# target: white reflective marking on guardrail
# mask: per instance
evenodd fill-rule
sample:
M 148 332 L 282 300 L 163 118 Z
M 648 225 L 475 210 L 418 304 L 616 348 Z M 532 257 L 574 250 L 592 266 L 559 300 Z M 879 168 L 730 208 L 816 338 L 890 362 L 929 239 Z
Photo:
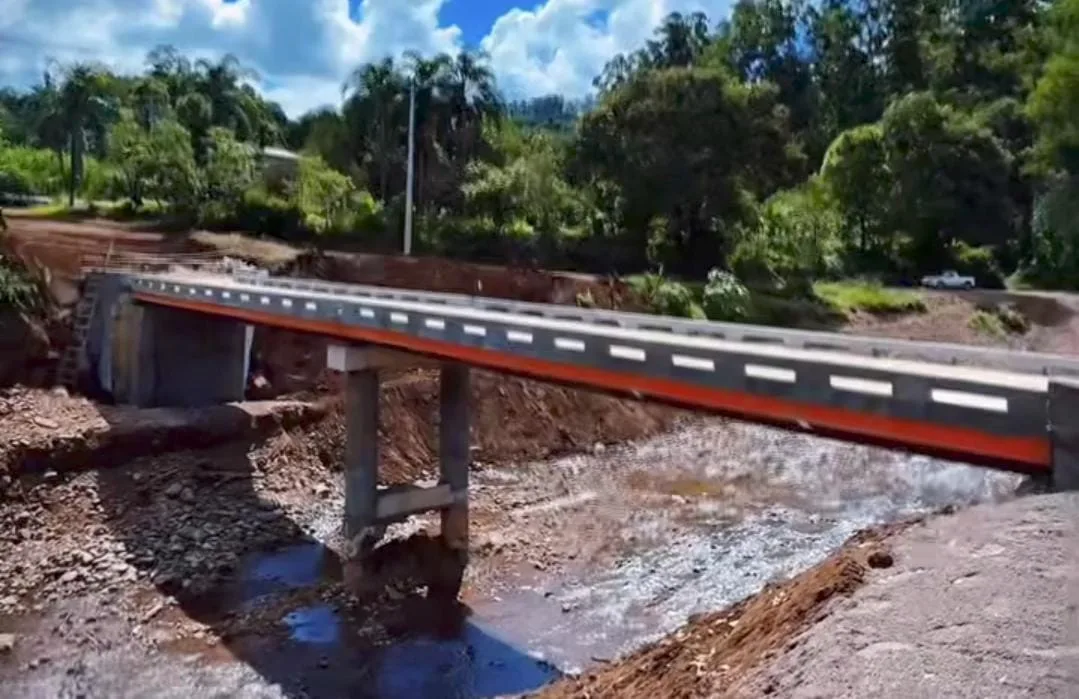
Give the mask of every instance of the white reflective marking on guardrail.
M 205 289 L 204 292 L 205 296 L 209 297 L 213 297 L 214 293 L 212 289 Z
M 375 317 L 375 313 L 373 309 L 367 308 L 360 308 L 360 314 L 362 317 L 370 319 Z
M 292 300 L 287 298 L 283 298 L 282 300 L 281 298 L 281 305 L 286 308 L 291 308 L 293 304 Z
M 222 291 L 221 294 L 222 298 L 229 299 L 231 298 L 231 292 L 227 291 Z
M 931 400 L 938 403 L 993 412 L 1008 413 L 1008 400 L 1004 397 L 944 389 L 931 389 Z
M 263 305 L 269 305 L 270 303 L 270 298 L 267 296 L 262 296 L 260 299 L 260 303 Z
M 190 295 L 196 295 L 197 293 L 197 289 L 193 287 L 188 287 L 189 296 Z
M 178 293 L 181 291 L 181 287 L 178 285 L 173 285 L 173 289 L 174 293 Z
M 581 352 L 585 351 L 586 346 L 584 341 L 576 339 L 557 337 L 554 341 L 554 345 L 557 349 L 569 351 Z
M 391 312 L 390 317 L 391 322 L 398 324 L 408 324 L 408 315 L 404 313 L 396 312 Z
M 481 337 L 485 337 L 487 333 L 486 328 L 482 326 L 472 325 L 465 324 L 463 328 L 465 334 L 475 336 Z
M 249 302 L 250 300 L 250 295 L 248 294 L 241 294 L 239 299 L 243 302 Z
M 166 290 L 166 286 L 167 286 L 164 282 L 160 282 L 159 285 L 160 290 Z
M 531 344 L 533 341 L 533 337 L 532 333 L 520 331 L 510 330 L 506 333 L 507 341 L 524 344 Z
M 425 327 L 436 330 L 445 330 L 445 322 L 443 319 L 433 318 L 426 318 L 425 321 Z
M 314 311 L 317 310 L 317 304 L 313 302 L 306 302 L 305 305 L 305 309 L 310 311 Z
M 866 379 L 857 377 L 852 377 L 832 375 L 829 378 L 830 385 L 833 389 L 852 392 L 889 397 L 893 396 L 893 384 L 890 382 Z
M 744 368 L 745 376 L 767 380 L 788 383 L 794 383 L 797 379 L 797 374 L 795 370 L 791 369 L 755 364 L 746 364 Z
M 711 359 L 674 354 L 671 358 L 672 364 L 677 367 L 686 368 L 704 371 L 715 371 L 715 362 Z
M 646 354 L 645 350 L 638 348 L 619 345 L 611 345 L 609 348 L 609 354 L 613 357 L 627 360 L 640 362 L 646 360 Z

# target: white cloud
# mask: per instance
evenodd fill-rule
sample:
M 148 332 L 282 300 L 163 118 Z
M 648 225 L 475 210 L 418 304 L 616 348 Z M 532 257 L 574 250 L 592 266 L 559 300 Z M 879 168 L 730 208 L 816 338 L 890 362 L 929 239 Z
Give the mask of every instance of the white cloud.
M 482 45 L 491 55 L 503 88 L 511 93 L 534 95 L 555 92 L 580 97 L 590 90 L 592 79 L 600 73 L 607 60 L 617 54 L 632 51 L 642 46 L 665 16 L 674 11 L 685 13 L 704 11 L 714 22 L 728 14 L 732 0 L 549 0 L 532 11 L 512 10 L 497 20 Z
M 339 100 L 341 82 L 356 64 L 413 49 L 427 54 L 455 50 L 462 45 L 460 29 L 439 24 L 438 13 L 447 0 L 363 0 L 355 13 L 350 12 L 348 0 L 25 0 L 0 0 L 0 84 L 29 85 L 39 78 L 48 58 L 65 61 L 97 59 L 122 72 L 141 69 L 147 50 L 160 43 L 170 43 L 191 56 L 212 56 L 231 51 L 262 76 L 267 93 L 292 114 Z M 582 95 L 610 56 L 637 48 L 667 12 L 704 10 L 715 19 L 725 14 L 731 0 L 548 0 L 531 10 L 512 9 L 497 20 L 481 44 L 490 54 L 503 90 L 515 98 L 557 92 Z

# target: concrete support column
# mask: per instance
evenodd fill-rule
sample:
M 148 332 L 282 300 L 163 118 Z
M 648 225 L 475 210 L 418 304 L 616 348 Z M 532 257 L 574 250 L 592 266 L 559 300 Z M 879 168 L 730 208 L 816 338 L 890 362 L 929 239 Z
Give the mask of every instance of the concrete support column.
M 1049 385 L 1048 418 L 1052 452 L 1053 469 L 1051 476 L 1051 489 L 1057 491 L 1079 490 L 1079 380 L 1065 377 L 1051 377 Z
M 363 369 L 348 372 L 345 394 L 346 430 L 345 461 L 345 535 L 351 541 L 361 538 L 361 548 L 374 545 L 379 537 L 375 530 L 378 495 L 378 438 L 380 381 L 378 369 Z
M 468 503 L 470 444 L 470 405 L 469 368 L 463 365 L 447 364 L 442 367 L 440 375 L 440 483 L 449 485 L 452 493 L 452 505 L 442 510 L 441 525 L 443 539 L 451 549 L 467 554 L 469 538 L 469 518 Z

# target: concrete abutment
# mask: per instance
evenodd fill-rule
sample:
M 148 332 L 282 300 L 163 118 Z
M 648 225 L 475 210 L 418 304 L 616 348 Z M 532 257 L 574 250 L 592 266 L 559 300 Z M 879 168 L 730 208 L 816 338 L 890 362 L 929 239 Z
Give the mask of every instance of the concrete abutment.
M 244 400 L 253 332 L 252 326 L 230 320 L 181 310 L 133 303 L 127 298 L 119 298 L 109 309 L 107 338 L 100 344 L 108 346 L 98 363 L 98 375 L 108 379 L 101 382 L 116 401 L 144 407 L 200 407 Z

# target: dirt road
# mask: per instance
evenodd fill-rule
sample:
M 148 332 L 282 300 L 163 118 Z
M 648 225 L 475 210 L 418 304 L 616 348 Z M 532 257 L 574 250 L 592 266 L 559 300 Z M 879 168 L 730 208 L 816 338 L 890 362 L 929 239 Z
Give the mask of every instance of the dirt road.
M 928 521 L 899 535 L 891 542 L 897 565 L 875 574 L 875 578 L 795 642 L 798 646 L 764 670 L 746 689 L 743 696 L 767 695 L 794 699 L 827 698 L 929 699 L 934 698 L 1009 699 L 1022 696 L 1065 699 L 1079 694 L 1079 493 L 1027 498 L 1002 505 L 977 507 Z

